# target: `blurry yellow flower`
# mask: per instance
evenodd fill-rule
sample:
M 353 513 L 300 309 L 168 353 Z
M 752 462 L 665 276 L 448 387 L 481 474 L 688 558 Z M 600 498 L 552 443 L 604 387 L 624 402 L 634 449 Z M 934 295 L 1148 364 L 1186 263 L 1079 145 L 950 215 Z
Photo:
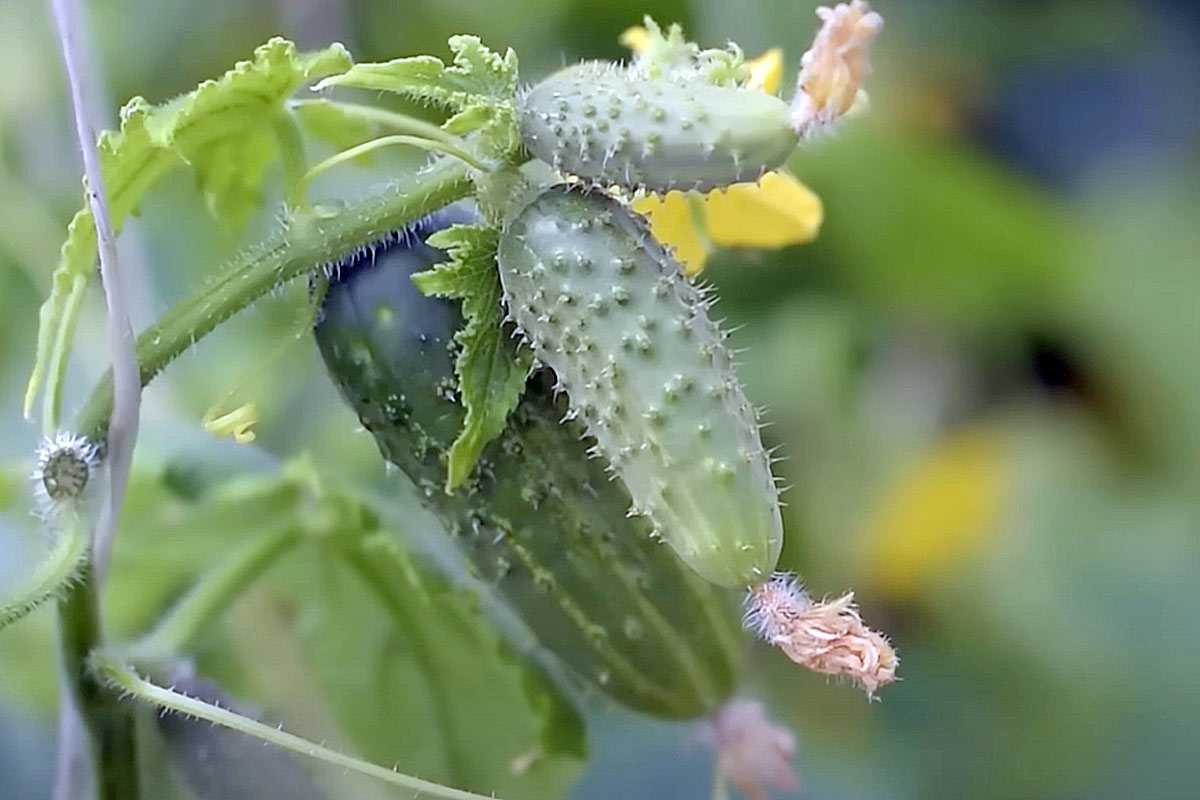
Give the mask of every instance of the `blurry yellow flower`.
M 717 247 L 777 248 L 810 242 L 816 237 L 823 219 L 823 208 L 819 197 L 800 182 L 782 172 L 767 173 L 758 183 L 741 183 L 701 196 L 694 193 L 670 192 L 665 197 L 647 196 L 635 200 L 633 208 L 649 218 L 653 234 L 660 241 L 673 247 L 677 258 L 690 276 L 703 270 L 711 251 Z
M 781 48 L 771 48 L 757 58 L 746 63 L 751 75 L 745 87 L 771 94 L 777 93 L 781 82 L 783 63 L 783 52 Z
M 868 527 L 869 565 L 878 587 L 899 600 L 917 596 L 927 583 L 951 572 L 978 552 L 988 537 L 998 529 L 1008 487 L 1004 441 L 998 431 L 975 427 L 947 438 L 903 475 L 887 490 Z
M 643 53 L 650 47 L 651 43 L 650 35 L 645 27 L 641 26 L 631 26 L 624 31 L 619 37 L 619 43 L 623 46 L 631 50 L 635 53 Z
M 218 410 L 219 406 L 215 406 L 209 409 L 202 418 L 203 428 L 217 437 L 230 437 L 240 444 L 247 444 L 252 442 L 257 438 L 253 428 L 259 421 L 258 410 L 256 403 L 251 402 L 242 405 L 232 411 L 222 414 Z
M 656 239 L 672 247 L 688 275 L 698 274 L 704 267 L 711 252 L 717 247 L 777 248 L 810 242 L 816 237 L 823 219 L 823 209 L 819 198 L 803 184 L 785 173 L 771 171 L 756 183 L 739 183 L 700 197 L 697 193 L 673 191 L 664 197 L 648 196 L 635 199 L 633 208 L 648 217 Z M 747 87 L 773 94 L 778 91 L 782 75 L 783 53 L 779 48 L 773 48 L 745 64 L 749 72 Z M 639 55 L 645 54 L 661 36 L 654 37 L 646 27 L 632 26 L 621 34 L 620 43 Z

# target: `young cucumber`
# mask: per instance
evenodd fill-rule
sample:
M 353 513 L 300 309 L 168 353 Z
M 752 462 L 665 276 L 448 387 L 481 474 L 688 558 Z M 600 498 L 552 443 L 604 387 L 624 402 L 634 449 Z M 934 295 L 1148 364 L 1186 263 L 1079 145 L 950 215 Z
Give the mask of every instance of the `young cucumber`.
M 797 146 L 799 138 L 791 123 L 788 104 L 775 97 L 756 90 L 716 86 L 697 80 L 685 83 L 666 79 L 647 79 L 617 65 L 591 61 L 562 71 L 530 89 L 519 101 L 519 119 L 524 145 L 534 156 L 564 171 L 596 182 L 660 191 L 676 188 L 706 190 L 760 177 L 764 172 L 782 166 Z
M 603 456 L 635 500 L 631 513 L 645 516 L 687 564 L 708 580 L 724 586 L 756 585 L 770 577 L 781 549 L 782 531 L 777 492 L 754 414 L 737 379 L 725 335 L 709 317 L 703 293 L 683 277 L 678 263 L 652 238 L 643 219 L 603 193 L 557 187 L 546 190 L 508 225 L 499 244 L 500 271 L 510 313 L 538 358 L 552 369 Z
M 442 253 L 422 243 L 429 232 L 447 223 L 439 216 L 377 253 L 355 259 L 329 288 L 316 337 L 329 372 L 387 458 L 412 479 L 478 577 L 491 583 L 546 648 L 603 693 L 636 710 L 672 718 L 693 718 L 710 712 L 732 692 L 739 649 L 735 619 L 720 593 L 695 578 L 668 549 L 652 541 L 644 521 L 624 517 L 630 498 L 620 482 L 610 482 L 600 462 L 587 458 L 580 425 L 559 423 L 569 410 L 563 397 L 556 400 L 546 372 L 534 374 L 506 432 L 487 450 L 470 483 L 451 495 L 444 491 L 447 451 L 462 427 L 463 409 L 455 399 L 453 335 L 462 326 L 456 303 L 422 296 L 409 277 L 445 259 Z

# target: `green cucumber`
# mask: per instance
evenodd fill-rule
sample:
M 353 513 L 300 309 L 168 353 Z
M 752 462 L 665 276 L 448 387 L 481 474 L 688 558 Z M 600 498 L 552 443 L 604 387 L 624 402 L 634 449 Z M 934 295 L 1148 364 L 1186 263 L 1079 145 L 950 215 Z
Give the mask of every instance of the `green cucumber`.
M 782 166 L 799 143 L 786 102 L 757 90 L 714 85 L 700 80 L 683 81 L 640 76 L 636 71 L 601 62 L 588 62 L 556 73 L 524 94 L 519 101 L 519 122 L 524 144 L 531 154 L 563 171 L 596 182 L 657 191 L 697 189 L 704 191 L 742 181 L 757 180 L 764 172 Z
M 549 188 L 510 222 L 499 241 L 500 275 L 510 315 L 540 361 L 553 369 L 601 454 L 626 485 L 634 502 L 631 513 L 644 516 L 685 562 L 706 579 L 723 586 L 756 586 L 771 577 L 783 540 L 778 495 L 755 415 L 737 378 L 725 333 L 709 318 L 704 293 L 685 278 L 678 263 L 652 237 L 644 220 L 609 195 L 561 187 Z
M 733 689 L 739 647 L 736 620 L 721 593 L 695 578 L 668 549 L 651 541 L 645 521 L 624 516 L 631 499 L 620 482 L 609 481 L 602 462 L 587 457 L 580 424 L 560 421 L 570 413 L 565 398 L 556 398 L 546 371 L 535 373 L 504 434 L 487 449 L 469 483 L 452 495 L 444 491 L 447 451 L 462 427 L 463 409 L 456 401 L 452 337 L 461 325 L 457 304 L 421 295 L 409 277 L 445 259 L 442 253 L 424 244 L 426 234 L 447 224 L 444 214 L 407 232 L 394 243 L 344 265 L 327 294 L 316 336 L 327 370 L 376 441 L 384 457 L 409 476 L 479 578 L 491 583 L 546 649 L 605 694 L 626 706 L 661 717 L 691 718 L 707 714 L 727 698 Z

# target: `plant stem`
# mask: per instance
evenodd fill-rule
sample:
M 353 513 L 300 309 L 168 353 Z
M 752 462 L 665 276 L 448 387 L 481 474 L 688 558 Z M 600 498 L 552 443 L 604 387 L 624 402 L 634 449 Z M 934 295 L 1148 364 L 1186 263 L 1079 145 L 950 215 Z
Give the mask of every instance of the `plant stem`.
M 107 307 L 106 322 L 107 339 L 113 366 L 113 399 L 106 458 L 109 470 L 109 496 L 99 515 L 93 534 L 92 558 L 94 563 L 93 577 L 103 581 L 126 489 L 138 432 L 141 392 L 134 338 L 127 300 L 121 278 L 116 239 L 109 213 L 96 136 L 90 123 L 89 99 L 95 96 L 94 87 L 85 87 L 85 82 L 98 75 L 83 28 L 83 15 L 78 0 L 51 0 L 69 83 L 78 140 L 82 151 L 88 201 L 96 230 L 101 275 Z
M 166 710 L 190 716 L 243 733 L 263 741 L 353 772 L 368 776 L 409 791 L 412 798 L 439 798 L 443 800 L 496 800 L 473 793 L 444 786 L 410 776 L 343 754 L 284 731 L 264 724 L 219 707 L 154 684 L 142 678 L 127 666 L 107 653 L 97 652 L 91 658 L 91 666 L 101 678 L 128 695 Z
M 29 577 L 28 581 L 0 603 L 0 629 L 19 620 L 48 600 L 62 592 L 72 581 L 77 579 L 87 560 L 89 553 L 89 531 L 87 523 L 72 509 L 59 517 L 55 544 Z
M 300 180 L 301 192 L 308 186 L 314 178 L 331 168 L 364 155 L 380 148 L 398 145 L 412 146 L 431 152 L 438 152 L 455 157 L 470 166 L 482 172 L 491 172 L 490 168 L 481 162 L 464 147 L 461 142 L 453 144 L 418 136 L 404 135 L 397 134 L 379 137 L 347 149 L 336 154 L 313 166 Z
M 108 447 L 109 493 L 92 534 L 90 553 L 77 586 L 66 594 L 59 605 L 62 692 L 72 699 L 64 703 L 68 713 L 77 710 L 87 733 L 86 743 L 96 775 L 97 794 L 100 800 L 138 800 L 140 793 L 136 744 L 130 710 L 121 706 L 107 689 L 89 678 L 87 657 L 103 640 L 98 595 L 117 528 L 129 476 L 139 425 L 141 386 L 134 337 L 119 267 L 116 241 L 108 208 L 96 136 L 91 126 L 88 100 L 95 96 L 94 87 L 85 90 L 85 82 L 98 75 L 83 32 L 83 14 L 78 0 L 51 0 L 70 88 L 77 136 L 82 151 L 87 197 L 96 231 L 101 274 L 106 302 L 106 332 L 112 363 Z M 69 769 L 57 776 L 56 794 L 66 794 L 72 777 Z M 73 759 L 66 753 L 59 763 L 65 765 Z M 75 737 L 64 737 L 63 747 Z
M 86 735 L 84 745 L 96 774 L 97 796 L 100 800 L 138 800 L 140 792 L 134 721 L 131 709 L 120 703 L 115 693 L 95 679 L 89 668 L 89 655 L 103 641 L 95 579 L 88 564 L 79 583 L 59 603 L 60 652 L 63 692 L 69 694 L 82 720 Z M 59 780 L 69 780 L 69 776 L 60 775 Z M 67 793 L 60 784 L 58 793 Z
M 134 660 L 165 658 L 179 653 L 212 621 L 218 617 L 235 601 L 237 597 L 282 555 L 298 542 L 298 533 L 290 524 L 264 534 L 246 543 L 198 580 L 188 592 L 158 623 L 153 630 L 129 648 L 130 658 Z
M 417 174 L 401 179 L 380 195 L 330 211 L 320 208 L 293 221 L 290 227 L 280 232 L 255 249 L 234 259 L 199 293 L 175 306 L 138 338 L 138 353 L 142 385 L 147 384 L 172 360 L 224 321 L 279 286 L 340 259 L 425 215 L 468 195 L 472 189 L 466 168 L 455 160 L 441 159 Z M 76 429 L 96 442 L 104 438 L 111 404 L 111 373 L 102 378 L 78 417 Z

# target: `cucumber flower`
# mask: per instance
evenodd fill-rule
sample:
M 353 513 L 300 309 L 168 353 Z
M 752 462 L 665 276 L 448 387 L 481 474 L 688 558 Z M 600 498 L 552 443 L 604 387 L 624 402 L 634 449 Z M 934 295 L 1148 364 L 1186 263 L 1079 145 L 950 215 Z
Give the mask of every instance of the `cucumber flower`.
M 674 249 L 675 255 L 690 276 L 702 271 L 710 254 L 718 247 L 748 247 L 774 249 L 810 242 L 816 237 L 823 219 L 823 207 L 818 196 L 794 177 L 782 172 L 768 172 L 757 182 L 740 183 L 704 194 L 674 191 L 662 196 L 651 195 L 635 198 L 633 208 L 648 218 L 655 238 Z M 644 26 L 631 27 L 622 34 L 619 41 L 635 53 L 635 63 L 650 74 L 677 69 L 682 62 L 700 63 L 709 79 L 720 83 L 727 74 L 739 74 L 741 86 L 775 95 L 779 88 L 783 64 L 782 51 L 776 47 L 745 63 L 739 51 L 702 51 L 684 40 L 678 25 L 671 26 L 666 34 L 647 17 Z

